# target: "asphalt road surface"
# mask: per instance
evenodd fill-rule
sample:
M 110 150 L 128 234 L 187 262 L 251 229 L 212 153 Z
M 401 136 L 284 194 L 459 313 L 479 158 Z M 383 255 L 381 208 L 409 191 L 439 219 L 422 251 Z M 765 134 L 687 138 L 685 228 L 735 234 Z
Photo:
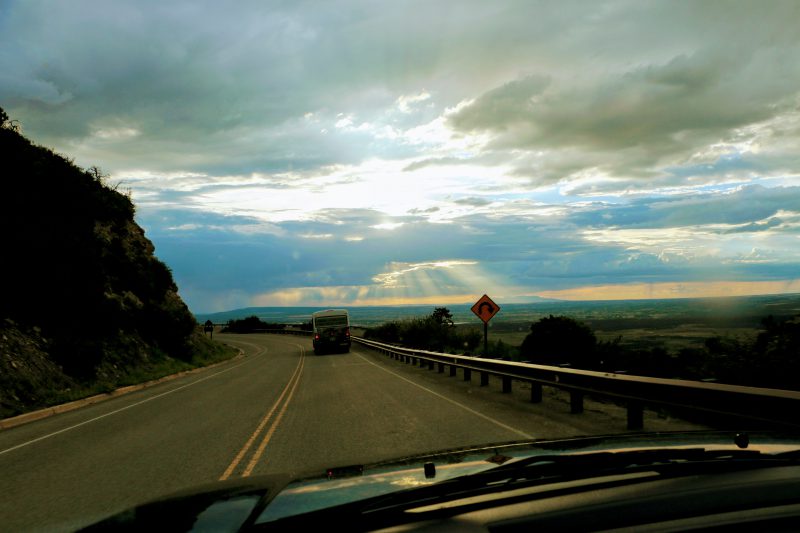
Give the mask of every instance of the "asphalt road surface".
M 221 480 L 273 473 L 288 473 L 294 476 L 323 472 L 328 467 L 361 464 L 472 445 L 626 431 L 625 410 L 612 405 L 587 402 L 584 415 L 569 415 L 568 397 L 548 390 L 541 405 L 524 401 L 529 393 L 515 382 L 513 394 L 502 394 L 498 381 L 481 388 L 476 374 L 470 383 L 462 379 L 401 363 L 354 344 L 351 353 L 314 356 L 308 338 L 272 335 L 218 335 L 214 338 L 243 349 L 245 356 L 215 367 L 96 404 L 0 432 L 0 531 L 69 531 L 143 502 L 182 489 Z M 645 427 L 650 430 L 683 429 L 690 425 L 646 414 Z

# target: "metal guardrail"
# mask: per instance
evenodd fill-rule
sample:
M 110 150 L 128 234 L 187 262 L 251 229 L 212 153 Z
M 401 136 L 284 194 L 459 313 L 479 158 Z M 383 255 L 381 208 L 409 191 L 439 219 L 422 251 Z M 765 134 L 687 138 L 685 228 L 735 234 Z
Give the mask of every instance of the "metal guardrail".
M 488 385 L 490 375 L 501 377 L 503 393 L 510 393 L 513 379 L 531 384 L 531 402 L 542 402 L 542 386 L 554 387 L 570 392 L 571 413 L 582 413 L 585 394 L 608 398 L 626 404 L 628 429 L 641 429 L 643 425 L 643 410 L 645 406 L 658 406 L 710 413 L 738 419 L 743 417 L 759 423 L 781 427 L 800 427 L 800 392 L 783 390 L 618 374 L 506 361 L 459 355 L 454 355 L 404 348 L 353 336 L 352 340 L 404 362 L 435 369 L 442 373 L 449 367 L 450 376 L 456 376 L 456 369 L 462 369 L 464 381 L 470 381 L 472 371 L 480 373 L 481 386 Z

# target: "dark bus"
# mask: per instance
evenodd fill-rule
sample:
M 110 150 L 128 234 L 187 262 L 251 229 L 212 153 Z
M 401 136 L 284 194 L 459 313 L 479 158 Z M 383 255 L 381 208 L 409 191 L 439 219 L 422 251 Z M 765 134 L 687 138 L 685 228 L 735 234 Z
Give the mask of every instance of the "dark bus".
M 349 352 L 351 347 L 349 316 L 347 310 L 341 309 L 328 309 L 330 310 L 318 311 L 312 314 L 312 328 L 314 353 L 319 354 L 328 351 L 338 351 Z

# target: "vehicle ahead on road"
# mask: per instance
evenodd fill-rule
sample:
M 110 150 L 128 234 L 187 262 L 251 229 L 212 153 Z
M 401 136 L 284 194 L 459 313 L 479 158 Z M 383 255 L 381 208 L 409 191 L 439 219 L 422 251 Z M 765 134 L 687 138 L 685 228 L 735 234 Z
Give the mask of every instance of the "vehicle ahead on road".
M 740 530 L 794 530 L 800 521 L 800 439 L 794 435 L 705 432 L 625 435 L 520 443 L 416 457 L 388 464 L 330 469 L 314 477 L 288 483 L 282 476 L 266 476 L 236 485 L 230 483 L 193 493 L 186 493 L 144 505 L 89 527 L 88 531 L 199 530 L 230 531 L 293 531 L 326 529 L 335 524 L 350 532 L 390 528 L 459 531 L 599 531 L 615 529 L 658 531 L 706 530 L 720 526 Z
M 316 312 L 312 314 L 312 340 L 315 354 L 319 354 L 330 351 L 340 351 L 349 352 L 351 345 L 349 315 L 346 309 L 329 309 Z

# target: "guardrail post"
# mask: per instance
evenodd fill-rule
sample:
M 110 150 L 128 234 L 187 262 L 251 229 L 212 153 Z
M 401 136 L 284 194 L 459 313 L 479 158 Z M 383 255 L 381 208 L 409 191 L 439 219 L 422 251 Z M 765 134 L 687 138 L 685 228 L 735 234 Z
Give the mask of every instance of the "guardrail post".
M 502 392 L 506 394 L 508 394 L 512 392 L 512 379 L 509 377 L 503 377 L 502 382 Z
M 466 381 L 470 381 L 471 379 L 471 369 L 467 368 L 464 368 L 464 373 L 463 380 Z
M 450 367 L 450 375 L 451 377 L 455 377 L 457 374 L 457 368 L 455 365 L 451 364 Z
M 444 363 L 440 362 L 438 362 L 438 373 L 443 373 L 444 371 L 444 367 L 445 367 Z
M 488 386 L 489 382 L 489 373 L 487 372 L 481 372 L 480 385 L 481 386 Z
M 632 430 L 643 429 L 643 406 L 641 402 L 632 401 L 627 404 L 627 429 Z
M 583 393 L 578 391 L 570 391 L 570 412 L 573 414 L 579 414 L 583 412 Z
M 434 368 L 434 362 L 433 360 L 429 360 L 428 363 L 428 368 L 429 370 L 433 370 Z
M 531 383 L 531 403 L 542 403 L 542 385 L 538 383 Z

